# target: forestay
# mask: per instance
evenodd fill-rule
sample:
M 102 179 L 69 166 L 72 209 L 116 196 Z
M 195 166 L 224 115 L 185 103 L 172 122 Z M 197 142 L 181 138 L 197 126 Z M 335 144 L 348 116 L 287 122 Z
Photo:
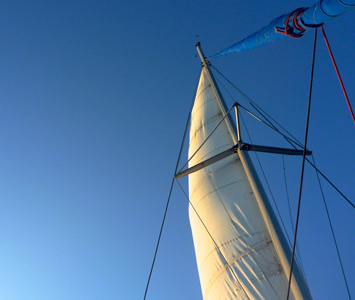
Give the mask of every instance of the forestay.
M 280 245 L 280 238 L 275 236 L 274 223 L 260 206 L 238 154 L 234 154 L 203 169 L 189 175 L 189 195 L 191 203 L 189 210 L 189 214 L 193 237 L 201 286 L 204 300 L 233 299 L 286 299 L 290 251 L 285 251 Z M 191 116 L 189 159 L 197 151 L 189 163 L 189 168 L 219 153 L 232 147 L 237 141 L 229 120 L 225 119 L 202 147 L 198 149 L 223 118 L 225 111 L 222 107 L 208 69 L 203 67 Z M 311 299 L 302 277 L 293 276 L 291 295 L 289 299 Z

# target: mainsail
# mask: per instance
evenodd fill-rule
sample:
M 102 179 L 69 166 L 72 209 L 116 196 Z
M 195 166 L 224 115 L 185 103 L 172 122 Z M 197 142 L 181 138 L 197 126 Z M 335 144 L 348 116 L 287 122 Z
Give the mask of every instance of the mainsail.
M 189 175 L 189 196 L 191 204 L 189 209 L 189 213 L 201 285 L 204 300 L 233 299 L 286 299 L 290 267 L 291 251 L 251 162 L 247 152 L 238 148 L 238 152 Z M 191 116 L 189 155 L 189 167 L 196 165 L 240 143 L 237 136 L 234 124 L 228 115 L 225 119 L 226 108 L 198 44 L 197 46 L 203 66 Z M 292 277 L 290 299 L 311 299 L 307 286 L 296 263 Z

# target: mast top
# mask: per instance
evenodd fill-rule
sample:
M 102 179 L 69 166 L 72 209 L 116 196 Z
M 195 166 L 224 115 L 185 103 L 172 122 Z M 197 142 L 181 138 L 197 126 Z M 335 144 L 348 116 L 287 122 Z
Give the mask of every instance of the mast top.
M 197 51 L 201 60 L 201 61 L 204 67 L 205 66 L 207 69 L 207 62 L 208 62 L 206 57 L 204 55 L 202 51 L 200 42 L 197 42 L 196 45 Z

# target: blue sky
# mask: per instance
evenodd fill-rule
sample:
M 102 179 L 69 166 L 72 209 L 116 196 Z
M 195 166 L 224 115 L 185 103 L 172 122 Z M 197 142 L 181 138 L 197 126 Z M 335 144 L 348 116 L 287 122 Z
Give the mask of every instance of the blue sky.
M 200 66 L 195 49 L 197 34 L 206 55 L 211 55 L 254 32 L 279 15 L 314 3 L 309 1 L 178 1 L 9 1 L 2 4 L 0 23 L 1 30 L 0 109 L 1 200 L 0 295 L 6 300 L 57 299 L 143 299 L 144 292 L 175 165 Z M 286 40 L 248 52 L 222 57 L 212 61 L 213 65 L 303 142 L 308 94 L 313 34 L 308 32 L 302 40 Z M 354 202 L 354 127 L 323 41 L 319 35 L 309 136 L 309 149 L 313 150 L 319 168 Z M 182 192 L 176 187 L 173 194 L 147 299 L 202 299 L 187 212 L 188 204 Z M 300 246 L 309 284 L 315 299 L 347 299 L 315 177 L 311 168 L 307 165 L 299 233 Z M 353 27 L 354 12 L 350 12 L 325 26 L 337 62 L 350 99 L 355 107 L 355 70 Z M 354 257 L 355 211 L 327 185 L 323 183 L 353 297 L 355 293 Z M 289 227 L 281 156 L 262 155 L 261 159 L 277 202 Z M 254 143 L 286 147 L 284 142 L 256 121 L 244 115 Z M 295 214 L 300 170 L 300 158 L 285 158 L 290 197 Z M 235 92 L 235 100 L 247 105 Z M 226 97 L 229 106 L 234 102 Z

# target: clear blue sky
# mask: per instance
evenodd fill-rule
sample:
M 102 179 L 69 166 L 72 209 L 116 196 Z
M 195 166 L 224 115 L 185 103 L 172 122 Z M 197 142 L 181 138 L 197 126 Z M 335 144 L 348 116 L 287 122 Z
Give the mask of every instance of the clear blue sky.
M 0 14 L 0 88 L 0 155 L 1 159 L 0 220 L 0 298 L 8 300 L 109 299 L 143 299 L 144 292 L 175 165 L 200 66 L 195 50 L 197 34 L 207 56 L 211 55 L 261 28 L 274 18 L 302 6 L 310 6 L 314 1 L 101 1 L 14 1 L 3 2 Z M 302 40 L 285 40 L 256 50 L 219 58 L 211 62 L 241 89 L 303 142 L 307 104 L 313 34 L 308 32 Z M 314 152 L 318 167 L 355 203 L 354 138 L 355 128 L 353 124 L 323 41 L 319 35 L 308 147 Z M 187 212 L 188 204 L 179 188 L 174 190 L 147 299 L 202 299 Z M 346 295 L 314 173 L 308 165 L 306 171 L 299 237 L 303 262 L 314 299 L 346 299 Z M 355 258 L 355 211 L 323 182 L 352 294 L 355 298 Z M 350 99 L 355 107 L 354 10 L 325 26 Z M 262 155 L 261 159 L 274 194 L 289 229 L 289 223 L 281 156 Z M 285 146 L 284 142 L 254 120 L 244 115 L 254 143 Z M 300 158 L 285 158 L 291 202 L 295 214 L 299 182 Z M 234 93 L 235 99 L 247 106 L 245 102 Z M 229 106 L 233 102 L 226 97 Z

